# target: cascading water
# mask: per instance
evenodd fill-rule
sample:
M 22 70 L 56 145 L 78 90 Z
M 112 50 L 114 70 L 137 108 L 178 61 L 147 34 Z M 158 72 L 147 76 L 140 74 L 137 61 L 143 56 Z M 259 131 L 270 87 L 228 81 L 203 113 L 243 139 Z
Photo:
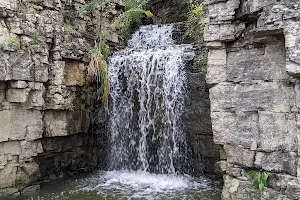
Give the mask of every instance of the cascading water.
M 184 105 L 185 85 L 185 73 L 184 69 L 186 62 L 187 53 L 192 60 L 194 52 L 191 45 L 175 45 L 172 37 L 173 25 L 152 25 L 140 28 L 133 36 L 126 49 L 115 53 L 109 60 L 109 66 L 110 88 L 112 103 L 110 114 L 110 128 L 111 140 L 110 167 L 112 170 L 121 169 L 139 170 L 152 172 L 174 174 L 182 169 L 184 163 L 186 158 L 186 137 L 181 127 L 180 120 Z
M 110 151 L 110 171 L 100 171 L 84 177 L 80 177 L 75 180 L 65 180 L 45 185 L 37 196 L 28 198 L 28 200 L 57 200 L 62 199 L 79 200 L 105 200 L 134 199 L 157 200 L 163 199 L 212 200 L 220 200 L 219 188 L 210 180 L 204 177 L 194 178 L 184 173 L 184 168 L 187 157 L 186 142 L 186 136 L 181 126 L 181 115 L 184 110 L 184 103 L 186 74 L 184 69 L 186 65 L 194 56 L 192 45 L 175 45 L 172 36 L 172 25 L 163 25 L 161 26 L 145 26 L 140 28 L 129 42 L 128 48 L 113 54 L 109 60 L 109 71 L 112 103 L 110 110 L 110 132 L 111 138 Z

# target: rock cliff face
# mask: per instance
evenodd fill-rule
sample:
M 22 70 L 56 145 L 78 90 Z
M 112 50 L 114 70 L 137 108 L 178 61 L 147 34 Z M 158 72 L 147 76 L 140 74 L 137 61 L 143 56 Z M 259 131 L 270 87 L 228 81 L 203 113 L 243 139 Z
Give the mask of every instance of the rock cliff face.
M 71 171 L 84 170 L 101 165 L 105 162 L 100 147 L 104 136 L 103 125 L 98 120 L 98 134 L 92 134 L 89 130 L 92 110 L 94 87 L 89 87 L 85 80 L 88 57 L 88 52 L 92 47 L 95 34 L 94 25 L 100 22 L 93 18 L 88 22 L 79 16 L 78 11 L 84 0 L 28 0 L 24 1 L 10 0 L 0 0 L 0 148 L 0 197 L 6 195 L 15 195 L 38 188 L 35 184 L 38 180 L 62 175 L 64 171 Z M 124 5 L 122 1 L 117 1 L 106 6 L 105 18 L 101 19 L 104 26 L 107 38 L 111 45 L 118 45 L 119 36 L 109 28 L 112 20 L 120 11 Z M 105 114 L 99 110 L 93 114 L 98 118 Z
M 150 0 L 149 3 L 150 8 L 154 15 L 153 19 L 155 24 L 162 24 L 180 22 L 184 21 L 187 19 L 188 7 L 188 0 Z
M 208 83 L 212 85 L 210 92 L 212 125 L 215 143 L 223 145 L 221 165 L 226 174 L 224 178 L 223 199 L 241 199 L 245 200 L 256 199 L 299 199 L 300 191 L 299 140 L 299 103 L 300 85 L 299 81 L 300 71 L 300 2 L 296 0 L 283 0 L 279 1 L 271 0 L 260 1 L 256 0 L 206 0 L 207 13 L 204 37 L 209 49 L 208 73 L 206 78 Z M 269 173 L 269 187 L 262 192 L 256 189 L 250 181 L 247 174 L 249 170 L 261 170 Z

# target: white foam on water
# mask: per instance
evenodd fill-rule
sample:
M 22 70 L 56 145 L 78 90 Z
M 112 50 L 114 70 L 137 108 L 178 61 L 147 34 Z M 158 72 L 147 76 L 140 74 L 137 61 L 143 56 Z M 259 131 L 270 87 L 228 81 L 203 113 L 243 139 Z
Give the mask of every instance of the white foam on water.
M 187 190 L 192 191 L 198 191 L 213 190 L 213 185 L 211 181 L 203 177 L 195 179 L 187 175 L 178 175 L 156 174 L 146 172 L 142 171 L 110 171 L 106 172 L 101 172 L 89 178 L 80 181 L 81 183 L 77 183 L 77 190 L 73 192 L 97 192 L 98 195 L 103 197 L 110 195 L 112 190 L 117 196 L 124 198 L 125 196 L 127 199 L 136 198 L 149 199 L 169 198 L 184 194 Z

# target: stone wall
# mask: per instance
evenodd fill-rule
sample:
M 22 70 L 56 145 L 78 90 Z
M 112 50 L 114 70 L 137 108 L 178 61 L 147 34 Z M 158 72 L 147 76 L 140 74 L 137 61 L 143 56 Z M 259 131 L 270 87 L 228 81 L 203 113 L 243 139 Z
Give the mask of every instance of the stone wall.
M 28 0 L 24 1 L 10 0 L 0 0 L 0 196 L 9 195 L 15 196 L 27 191 L 36 189 L 39 185 L 34 185 L 38 180 L 60 176 L 66 171 L 74 172 L 80 170 L 84 170 L 103 165 L 105 157 L 98 148 L 101 144 L 103 137 L 103 128 L 94 133 L 89 129 L 93 106 L 95 87 L 88 87 L 86 80 L 86 70 L 88 59 L 88 52 L 92 47 L 95 36 L 95 24 L 100 22 L 94 17 L 87 21 L 80 17 L 78 13 L 80 6 L 84 4 L 85 0 Z M 120 37 L 110 27 L 111 22 L 124 6 L 122 1 L 117 1 L 106 6 L 105 18 L 101 19 L 110 44 L 116 46 Z M 96 116 L 105 115 L 100 109 Z
M 208 11 L 205 21 L 205 30 L 204 37 L 209 50 L 208 72 L 206 78 L 208 83 L 212 85 L 210 92 L 212 125 L 214 137 L 214 141 L 222 146 L 220 165 L 225 172 L 222 198 L 235 200 L 280 199 L 299 199 L 300 194 L 299 137 L 299 104 L 300 84 L 299 80 L 300 70 L 300 5 L 298 0 L 266 0 L 262 1 L 254 0 L 207 0 L 205 4 Z M 249 179 L 248 170 L 266 171 L 269 175 L 268 186 L 263 192 L 255 188 Z

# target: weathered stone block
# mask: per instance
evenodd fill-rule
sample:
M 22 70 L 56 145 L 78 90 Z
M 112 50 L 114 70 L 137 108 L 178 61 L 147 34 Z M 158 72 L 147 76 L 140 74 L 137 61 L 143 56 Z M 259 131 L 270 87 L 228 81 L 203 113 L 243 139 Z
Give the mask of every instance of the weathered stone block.
M 45 124 L 46 128 L 45 137 L 51 137 L 62 136 L 71 135 L 82 132 L 86 132 L 88 127 L 89 122 L 85 115 L 85 112 L 79 110 L 79 111 L 66 112 L 64 111 L 56 111 L 50 110 L 45 112 Z
M 3 52 L 0 52 L 0 80 L 29 80 L 33 81 L 34 79 L 33 73 L 34 71 L 33 63 L 29 54 L 25 52 L 16 52 L 8 54 Z
M 289 112 L 291 108 L 295 105 L 295 97 L 293 88 L 286 85 L 282 83 L 272 82 L 256 82 L 258 83 L 247 84 L 243 84 L 221 83 L 217 85 L 210 89 L 210 93 L 211 107 L 212 112 L 224 111 L 250 111 L 267 110 L 277 112 Z
M 4 169 L 5 165 L 6 165 L 8 160 L 8 156 L 6 155 L 0 155 L 0 169 Z
M 20 155 L 21 153 L 21 149 L 20 142 L 18 141 L 10 141 L 8 142 L 0 143 L 0 146 L 2 143 L 3 147 L 3 150 L 4 154 L 16 155 Z
M 16 167 L 12 165 L 8 164 L 9 165 L 6 165 L 4 169 L 0 170 L 0 188 L 9 188 L 14 186 L 15 184 L 16 179 L 16 175 L 17 167 Z
M 300 64 L 293 62 L 287 61 L 286 67 L 287 73 L 291 76 L 298 78 L 300 77 Z
M 212 127 L 214 135 L 214 139 L 215 143 L 220 144 L 230 144 L 241 145 L 250 148 L 252 144 L 253 140 L 259 141 L 259 137 L 258 114 L 255 112 L 240 112 L 236 113 L 232 112 L 211 112 L 212 123 Z
M 1 81 L 10 80 L 11 78 L 11 76 L 9 66 L 10 66 L 9 59 L 9 55 L 4 53 L 1 53 L 0 51 L 0 79 Z
M 267 153 L 263 152 L 257 152 L 256 156 L 255 157 L 255 163 L 254 163 L 256 166 L 268 171 L 280 172 L 284 172 L 295 176 L 297 175 L 297 164 L 298 166 L 297 154 L 293 152 L 288 153 L 276 152 Z
M 45 112 L 45 123 L 46 129 L 45 136 L 48 137 L 64 136 L 68 135 L 67 126 L 68 126 L 66 112 L 62 111 L 52 111 L 50 110 Z
M 26 81 L 12 81 L 11 80 L 10 85 L 11 88 L 24 89 L 28 87 L 28 85 Z
M 227 200 L 238 200 L 247 199 L 256 200 L 260 199 L 261 193 L 261 192 L 256 189 L 250 182 L 246 181 L 242 181 L 227 175 L 225 175 L 224 178 L 224 185 L 222 193 L 222 199 Z
M 282 191 L 286 189 L 287 185 L 292 181 L 298 180 L 297 179 L 297 177 L 284 174 L 269 173 L 268 183 L 269 187 L 270 187 L 278 191 Z
M 34 79 L 34 68 L 33 63 L 31 59 L 30 54 L 22 52 L 18 53 L 15 53 L 17 54 L 10 56 L 11 60 L 10 59 L 10 64 L 9 66 L 11 70 L 11 76 L 13 80 L 22 80 L 33 81 Z
M 22 151 L 22 153 L 19 157 L 20 161 L 18 161 L 22 164 L 24 164 L 24 161 L 32 161 L 32 157 L 36 157 L 38 154 L 43 152 L 43 150 L 42 146 L 41 141 L 37 140 L 35 141 L 21 141 L 20 143 Z
M 289 182 L 286 189 L 286 192 L 285 192 L 287 196 L 291 199 L 299 199 L 300 193 L 300 184 L 299 180 L 295 180 L 290 182 Z
M 35 91 L 31 91 L 29 95 L 29 100 L 30 106 L 35 107 L 43 107 L 45 103 L 44 98 L 44 91 L 42 90 L 33 90 Z
M 85 69 L 84 64 L 77 61 L 67 60 L 65 63 L 63 79 L 63 84 L 67 85 L 68 86 L 78 85 L 81 86 L 85 83 Z
M 226 67 L 227 60 L 227 56 L 226 49 L 221 49 L 219 50 L 210 50 L 208 56 L 208 71 L 206 77 L 207 82 L 210 83 L 218 83 L 226 80 L 226 76 L 227 72 Z
M 43 83 L 35 82 L 29 82 L 28 85 L 28 87 L 32 89 L 33 90 L 45 90 L 45 87 Z
M 16 184 L 18 187 L 23 186 L 30 185 L 28 184 L 35 183 L 40 177 L 39 165 L 35 162 L 30 162 L 28 163 L 24 163 L 18 168 L 16 178 Z
M 25 103 L 27 101 L 29 92 L 30 92 L 30 89 L 28 88 L 24 89 L 8 89 L 6 94 L 7 100 L 8 102 L 19 103 Z
M 6 25 L 3 19 L 1 19 L 0 22 L 0 44 L 2 44 L 2 46 L 6 44 L 7 42 L 8 44 L 10 34 L 9 30 Z M 0 3 L 0 8 L 1 6 L 1 2 L 3 2 L 3 0 L 1 0 Z
M 52 65 L 50 67 L 51 71 L 50 72 L 50 81 L 52 85 L 61 85 L 63 83 L 64 75 L 65 62 L 63 61 L 54 61 Z
M 4 141 L 8 141 L 9 137 L 10 137 L 11 129 L 10 116 L 11 114 L 9 110 L 3 110 L 5 111 L 0 111 L 0 128 L 1 126 L 0 133 L 0 142 Z
M 48 76 L 48 66 L 45 64 L 41 64 L 37 66 L 36 64 L 35 69 L 35 81 L 40 82 L 47 82 L 49 77 Z
M 0 0 L 0 7 L 7 8 L 5 9 L 13 10 L 17 9 L 17 5 L 18 1 L 16 0 Z
M 284 80 L 288 78 L 285 69 L 285 50 L 284 45 L 268 45 L 264 48 L 264 47 L 245 49 L 238 49 L 238 51 L 229 52 L 227 59 L 228 63 L 226 69 L 227 74 L 226 79 L 227 81 L 240 82 L 244 82 L 254 80 Z
M 29 110 L 22 110 L 16 109 L 14 110 L 8 110 L 0 111 L 0 127 L 1 125 L 0 134 L 0 142 L 2 141 L 15 140 L 21 140 L 26 138 L 28 140 L 34 140 L 42 137 L 43 127 L 41 111 Z
M 251 150 L 238 147 L 229 145 L 225 145 L 224 148 L 227 154 L 227 161 L 228 163 L 237 164 L 247 167 L 253 167 L 254 161 L 255 151 L 251 151 Z
M 10 120 L 12 129 L 11 130 L 11 139 L 16 139 L 20 140 L 21 139 L 25 139 L 29 141 L 35 140 L 42 137 L 43 127 L 42 115 L 40 111 L 32 110 L 21 110 L 15 109 L 17 110 L 11 110 L 11 118 Z M 16 122 L 15 119 L 19 119 Z
M 297 131 L 296 118 L 294 114 L 279 113 L 263 112 L 259 111 L 259 116 L 260 138 L 260 143 L 259 147 L 264 151 L 277 151 L 281 150 L 298 152 L 297 141 Z

